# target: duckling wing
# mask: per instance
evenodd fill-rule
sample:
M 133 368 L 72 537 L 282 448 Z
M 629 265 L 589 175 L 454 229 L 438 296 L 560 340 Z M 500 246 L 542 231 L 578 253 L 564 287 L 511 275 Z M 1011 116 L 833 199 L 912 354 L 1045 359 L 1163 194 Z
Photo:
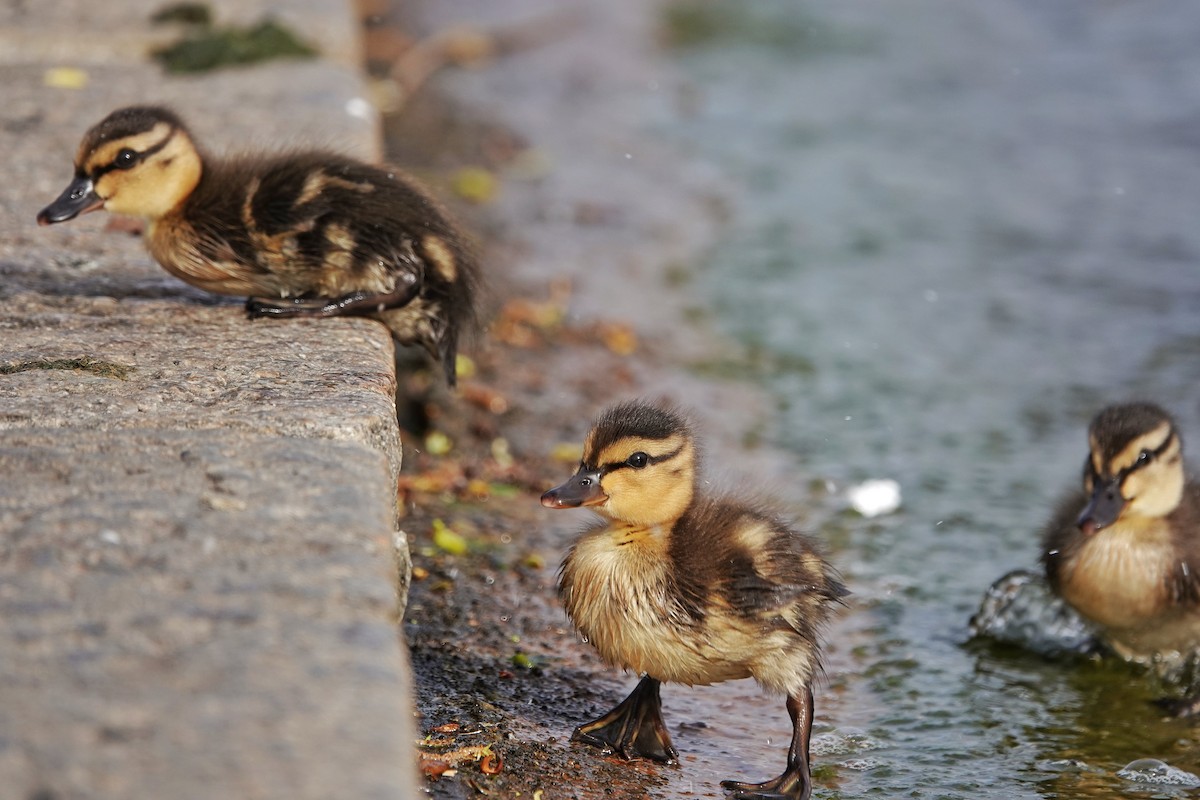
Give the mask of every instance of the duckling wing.
M 395 290 L 401 272 L 420 280 L 423 267 L 413 251 L 413 236 L 388 213 L 395 204 L 385 175 L 365 164 L 318 154 L 304 154 L 271 162 L 249 181 L 239 215 L 255 254 L 256 265 L 278 283 L 287 296 L 340 297 L 352 293 L 387 294 Z
M 1174 550 L 1177 555 L 1177 565 L 1168 581 L 1169 595 L 1176 604 L 1194 606 L 1200 605 L 1200 483 L 1190 482 L 1185 487 L 1183 499 L 1168 519 L 1172 532 Z
M 727 503 L 716 503 L 694 510 L 680 522 L 687 527 L 688 535 L 674 537 L 682 543 L 677 552 L 682 595 L 695 597 L 698 604 L 717 602 L 739 618 L 763 627 L 785 626 L 814 641 L 818 629 L 829 616 L 831 606 L 849 594 L 835 570 L 823 559 L 815 542 L 774 517 L 750 508 Z
M 334 298 L 353 293 L 389 295 L 401 283 L 440 282 L 470 289 L 475 267 L 447 217 L 430 199 L 400 175 L 333 154 L 310 152 L 262 160 L 249 157 L 211 164 L 181 217 L 192 230 L 174 238 L 175 247 L 191 247 L 188 273 L 200 284 L 236 279 L 239 288 L 223 291 L 264 296 Z

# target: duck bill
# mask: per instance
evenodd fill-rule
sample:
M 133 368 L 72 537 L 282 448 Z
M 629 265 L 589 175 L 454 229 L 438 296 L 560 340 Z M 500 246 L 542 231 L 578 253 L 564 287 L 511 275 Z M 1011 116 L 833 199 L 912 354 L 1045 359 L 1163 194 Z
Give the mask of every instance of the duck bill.
M 1097 484 L 1089 501 L 1077 519 L 1076 523 L 1080 530 L 1087 535 L 1093 535 L 1116 521 L 1125 507 L 1126 502 L 1121 493 L 1119 477 L 1110 481 Z
M 548 508 L 573 508 L 600 504 L 609 498 L 601 489 L 600 480 L 601 475 L 599 470 L 590 470 L 586 471 L 582 469 L 564 483 L 545 492 L 541 497 L 541 504 Z
M 105 200 L 95 193 L 93 182 L 89 177 L 76 177 L 55 201 L 39 212 L 37 219 L 38 224 L 43 226 L 70 220 L 80 215 L 103 207 Z

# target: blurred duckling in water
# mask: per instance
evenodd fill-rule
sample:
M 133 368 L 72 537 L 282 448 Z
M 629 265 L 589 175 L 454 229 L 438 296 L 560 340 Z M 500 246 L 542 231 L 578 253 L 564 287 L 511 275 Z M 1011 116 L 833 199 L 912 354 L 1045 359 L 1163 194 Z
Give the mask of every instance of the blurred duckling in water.
M 674 762 L 678 756 L 661 716 L 659 687 L 662 681 L 704 685 L 752 676 L 766 690 L 784 695 L 794 730 L 785 772 L 763 783 L 722 782 L 740 798 L 810 797 L 809 739 L 813 716 L 812 682 L 819 670 L 821 629 L 847 590 L 811 540 L 751 505 L 701 495 L 697 480 L 697 446 L 689 423 L 675 410 L 630 401 L 604 411 L 587 437 L 581 466 L 572 478 L 542 495 L 542 505 L 552 508 L 590 507 L 605 517 L 581 533 L 561 566 L 559 593 L 567 612 L 582 635 L 595 646 L 606 663 L 644 675 L 630 696 L 610 712 L 577 728 L 572 738 L 624 756 Z
M 220 294 L 249 296 L 246 307 L 252 317 L 319 317 L 359 314 L 381 320 L 401 344 L 421 344 L 442 363 L 448 382 L 454 382 L 458 336 L 473 324 L 477 268 L 468 248 L 441 208 L 408 178 L 394 170 L 372 166 L 344 156 L 320 151 L 215 159 L 202 152 L 178 116 L 164 107 L 138 106 L 116 110 L 86 133 L 75 157 L 75 177 L 60 197 L 38 214 L 39 225 L 58 223 L 101 208 L 146 220 L 146 242 L 153 257 L 171 274 L 202 289 Z
M 1042 559 L 1050 587 L 1079 613 L 1099 627 L 1103 640 L 1124 658 L 1145 662 L 1165 657 L 1173 659 L 1200 650 L 1200 485 L 1186 477 L 1181 437 L 1170 414 L 1149 402 L 1109 406 L 1096 416 L 1089 427 L 1089 455 L 1083 471 L 1083 491 L 1064 500 L 1045 530 Z M 1195 699 L 1173 707 L 1179 713 L 1194 713 L 1200 707 Z

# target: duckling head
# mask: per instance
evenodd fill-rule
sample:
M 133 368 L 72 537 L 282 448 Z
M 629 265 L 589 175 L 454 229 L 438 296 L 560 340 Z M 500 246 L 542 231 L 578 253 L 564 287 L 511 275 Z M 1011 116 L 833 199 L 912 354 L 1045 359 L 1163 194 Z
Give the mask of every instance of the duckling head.
M 635 401 L 618 404 L 605 411 L 599 418 L 585 440 L 583 457 L 577 472 L 566 482 L 544 493 L 541 498 L 542 505 L 551 508 L 568 508 L 588 506 L 610 518 L 637 525 L 657 525 L 673 523 L 688 509 L 695 493 L 697 448 L 690 426 L 680 413 L 672 409 Z
M 202 172 L 201 157 L 189 133 L 176 115 L 165 107 L 137 106 L 116 110 L 88 131 L 80 145 L 75 158 L 75 177 L 59 197 L 37 215 L 38 224 L 45 225 L 67 221 L 81 214 L 103 208 L 116 213 L 156 220 L 177 208 L 197 186 Z
M 1101 411 L 1092 422 L 1089 429 L 1089 457 L 1084 467 L 1084 488 L 1090 499 L 1078 518 L 1077 525 L 1086 535 L 1092 535 L 1123 517 L 1162 517 L 1172 512 L 1181 502 L 1186 481 L 1182 455 L 1182 441 L 1169 414 L 1159 407 L 1148 403 L 1131 403 L 1111 406 Z

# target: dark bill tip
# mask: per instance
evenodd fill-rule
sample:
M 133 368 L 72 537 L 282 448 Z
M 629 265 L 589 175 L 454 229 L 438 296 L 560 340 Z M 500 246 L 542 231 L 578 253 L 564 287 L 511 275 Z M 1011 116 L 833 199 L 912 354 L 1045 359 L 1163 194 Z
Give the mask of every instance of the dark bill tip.
M 77 176 L 56 200 L 39 212 L 37 216 L 38 224 L 44 226 L 70 220 L 78 216 L 101 208 L 105 200 L 95 193 L 91 179 Z
M 608 498 L 600 488 L 600 471 L 585 471 L 581 470 L 564 483 L 545 492 L 541 497 L 541 504 L 548 508 L 573 508 L 601 503 Z
M 1097 483 L 1091 497 L 1077 519 L 1076 525 L 1086 536 L 1091 536 L 1117 521 L 1124 509 L 1127 500 L 1121 495 L 1120 479 L 1114 479 L 1104 483 Z

